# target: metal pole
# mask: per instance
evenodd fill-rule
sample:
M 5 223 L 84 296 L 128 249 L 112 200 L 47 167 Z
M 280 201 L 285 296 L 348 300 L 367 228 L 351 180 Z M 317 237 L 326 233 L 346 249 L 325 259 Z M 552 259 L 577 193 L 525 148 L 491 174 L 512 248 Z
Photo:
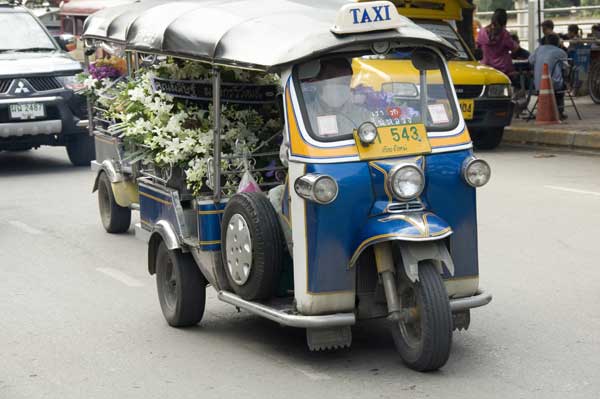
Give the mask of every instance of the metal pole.
M 537 32 L 535 21 L 536 23 L 537 7 L 537 0 L 530 0 L 528 3 L 528 48 L 530 52 L 533 52 L 535 49 L 537 41 Z
M 93 136 L 93 119 L 94 121 L 93 114 L 93 106 L 92 101 L 90 96 L 86 96 L 86 105 L 88 117 L 88 132 L 90 136 Z M 90 60 L 85 47 L 85 41 L 83 42 L 84 50 L 84 60 L 85 72 L 89 72 Z
M 213 108 L 214 130 L 214 153 L 213 158 L 214 178 L 215 180 L 213 185 L 214 189 L 214 201 L 219 204 L 221 197 L 221 71 L 217 68 L 213 68 Z

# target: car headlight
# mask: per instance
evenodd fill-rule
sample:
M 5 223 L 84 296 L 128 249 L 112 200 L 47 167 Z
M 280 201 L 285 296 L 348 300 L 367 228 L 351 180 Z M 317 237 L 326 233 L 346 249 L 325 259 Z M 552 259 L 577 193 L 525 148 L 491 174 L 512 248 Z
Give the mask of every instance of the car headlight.
M 463 165 L 463 177 L 467 184 L 473 187 L 480 187 L 488 183 L 490 179 L 491 175 L 491 169 L 489 165 L 486 161 L 479 159 L 473 157 L 466 160 Z
M 405 201 L 413 199 L 419 196 L 423 191 L 425 184 L 425 180 L 423 172 L 420 168 L 415 165 L 409 164 L 395 166 L 391 171 L 388 180 L 388 185 L 395 197 L 401 200 Z
M 56 76 L 56 78 L 62 85 L 64 87 L 69 90 L 78 91 L 84 88 L 84 84 L 78 80 L 77 76 L 75 75 L 72 75 L 68 76 Z
M 359 126 L 358 131 L 358 135 L 360 140 L 363 145 L 368 145 L 374 142 L 377 137 L 378 131 L 377 133 L 377 128 L 373 123 L 369 122 L 365 122 Z
M 487 86 L 487 90 L 486 93 L 488 97 L 510 97 L 511 95 L 511 89 L 510 85 L 506 84 L 493 84 Z
M 336 181 L 330 176 L 318 174 L 308 174 L 296 179 L 294 186 L 296 193 L 303 198 L 321 204 L 328 204 L 332 202 L 336 199 L 338 192 L 338 186 Z

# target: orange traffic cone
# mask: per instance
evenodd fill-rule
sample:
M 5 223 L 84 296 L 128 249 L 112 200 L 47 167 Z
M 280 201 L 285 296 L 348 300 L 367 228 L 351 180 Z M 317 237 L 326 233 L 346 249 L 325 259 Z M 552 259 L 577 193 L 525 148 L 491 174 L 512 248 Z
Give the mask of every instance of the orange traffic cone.
M 543 66 L 543 72 L 540 84 L 538 102 L 538 110 L 536 116 L 536 120 L 535 124 L 539 125 L 560 124 L 557 106 L 551 79 L 549 75 L 549 66 L 545 63 Z

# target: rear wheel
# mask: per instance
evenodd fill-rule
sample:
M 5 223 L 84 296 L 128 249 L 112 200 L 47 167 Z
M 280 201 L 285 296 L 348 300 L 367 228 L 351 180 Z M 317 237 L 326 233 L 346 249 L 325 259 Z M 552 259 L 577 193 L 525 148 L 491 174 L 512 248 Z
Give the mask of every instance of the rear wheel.
M 485 150 L 490 150 L 494 149 L 499 146 L 502 140 L 504 129 L 502 128 L 489 128 L 484 130 L 477 130 L 473 131 L 472 138 L 473 144 L 476 149 Z
M 113 193 L 111 184 L 106 173 L 102 172 L 98 179 L 98 199 L 100 216 L 103 226 L 108 233 L 124 233 L 129 229 L 131 221 L 131 211 L 129 208 L 123 207 L 117 204 Z
M 588 78 L 588 85 L 589 93 L 591 98 L 596 104 L 600 104 L 600 62 L 597 62 L 592 65 Z
M 91 161 L 95 159 L 95 148 L 94 139 L 89 134 L 85 133 L 86 134 L 77 134 L 70 137 L 69 136 L 66 145 L 67 152 L 69 159 L 74 166 L 90 166 Z
M 391 329 L 395 344 L 402 360 L 409 367 L 418 371 L 427 371 L 436 370 L 444 366 L 449 357 L 452 339 L 452 318 L 448 296 L 442 279 L 436 267 L 430 262 L 424 262 L 419 267 L 419 280 L 414 283 L 409 282 L 407 278 L 403 279 L 397 287 L 403 310 L 412 315 L 409 321 L 394 322 Z
M 155 259 L 157 289 L 162 312 L 168 324 L 174 327 L 183 327 L 196 325 L 200 322 L 204 314 L 207 282 L 190 254 L 185 254 L 178 250 L 169 250 L 163 241 L 158 247 Z

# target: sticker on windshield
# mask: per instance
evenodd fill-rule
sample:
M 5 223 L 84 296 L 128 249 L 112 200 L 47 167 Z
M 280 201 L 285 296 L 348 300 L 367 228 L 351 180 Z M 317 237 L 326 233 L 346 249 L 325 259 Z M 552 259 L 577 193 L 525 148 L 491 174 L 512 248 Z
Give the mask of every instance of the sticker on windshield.
M 429 113 L 431 117 L 433 124 L 448 124 L 450 121 L 444 105 L 442 104 L 434 104 L 428 106 Z
M 335 115 L 328 115 L 322 116 L 317 117 L 317 121 L 319 133 L 322 136 L 334 136 L 339 134 L 337 119 Z

